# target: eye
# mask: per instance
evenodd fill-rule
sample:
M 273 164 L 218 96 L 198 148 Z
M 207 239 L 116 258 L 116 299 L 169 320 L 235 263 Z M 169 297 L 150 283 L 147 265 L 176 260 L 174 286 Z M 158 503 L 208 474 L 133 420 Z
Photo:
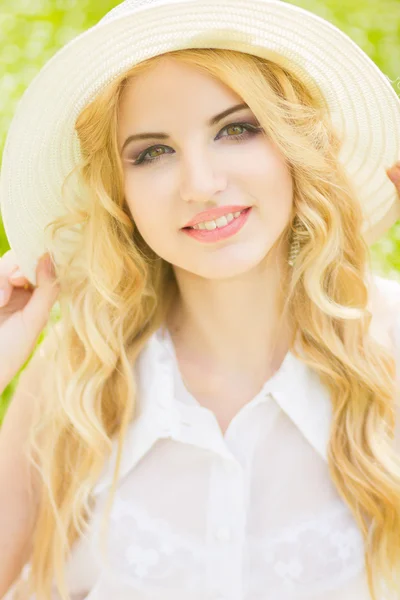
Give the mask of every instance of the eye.
M 216 139 L 225 138 L 238 141 L 247 139 L 252 137 L 263 131 L 262 127 L 253 125 L 249 123 L 232 123 L 221 129 Z M 135 166 L 143 165 L 153 163 L 163 157 L 167 152 L 160 153 L 161 150 L 169 147 L 162 145 L 156 145 L 158 146 L 153 146 L 145 150 L 136 157 L 132 157 L 132 161 L 131 164 Z M 221 135 L 221 133 L 232 129 L 237 131 L 233 134 Z M 241 128 L 245 132 L 238 133 Z M 158 152 L 158 154 L 154 154 L 154 152 Z

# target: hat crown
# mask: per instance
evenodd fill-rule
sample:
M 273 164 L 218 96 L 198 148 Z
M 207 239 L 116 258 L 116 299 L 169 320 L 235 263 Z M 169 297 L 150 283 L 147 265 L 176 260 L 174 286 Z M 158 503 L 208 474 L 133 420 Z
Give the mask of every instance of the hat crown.
M 153 6 L 157 5 L 170 4 L 178 2 L 192 2 L 195 0 L 126 0 L 119 4 L 108 12 L 98 23 L 104 23 L 121 17 L 135 12 L 139 9 L 144 9 Z
M 155 6 L 160 6 L 164 5 L 188 3 L 198 1 L 196 0 L 125 0 L 113 8 L 98 22 L 99 24 L 111 21 L 135 12 L 139 10 L 149 8 Z M 270 0 L 261 0 L 267 3 L 272 1 Z M 274 1 L 280 2 L 283 0 L 273 0 Z M 213 4 L 218 1 L 214 0 Z

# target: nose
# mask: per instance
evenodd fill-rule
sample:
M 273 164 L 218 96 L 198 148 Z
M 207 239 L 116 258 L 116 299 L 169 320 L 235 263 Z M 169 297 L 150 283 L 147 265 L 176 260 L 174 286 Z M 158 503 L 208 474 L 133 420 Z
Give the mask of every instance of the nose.
M 183 200 L 187 202 L 202 203 L 217 202 L 216 197 L 218 193 L 224 191 L 227 185 L 227 176 L 216 163 L 216 158 L 212 156 L 209 151 L 201 151 L 197 150 L 189 156 L 184 157 L 182 161 L 181 180 L 181 188 L 180 193 Z

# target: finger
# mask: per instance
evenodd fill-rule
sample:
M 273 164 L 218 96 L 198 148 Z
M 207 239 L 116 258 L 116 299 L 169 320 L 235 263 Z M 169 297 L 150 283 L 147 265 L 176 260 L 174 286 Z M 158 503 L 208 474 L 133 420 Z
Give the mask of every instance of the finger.
M 42 330 L 46 325 L 49 315 L 51 309 L 58 297 L 60 290 L 60 285 L 48 272 L 45 267 L 44 262 L 40 261 L 40 263 L 37 267 L 36 274 L 38 286 L 33 288 L 32 296 L 28 304 L 22 310 L 26 322 L 35 323 L 36 331 Z M 37 335 L 32 329 L 34 337 Z
M 30 289 L 32 290 L 34 286 L 28 281 L 24 278 L 18 279 L 15 280 L 10 278 L 9 280 L 10 284 L 11 285 L 15 288 L 22 288 L 27 290 Z
M 8 276 L 16 268 L 18 268 L 18 263 L 15 254 L 12 250 L 10 250 L 0 257 L 0 276 Z
M 9 283 L 4 283 L 0 285 L 0 290 L 2 294 L 0 298 L 0 309 L 7 305 L 11 298 L 14 289 L 19 288 L 32 292 L 34 288 L 30 283 L 22 282 L 18 284 L 7 282 Z
M 386 172 L 388 176 L 395 185 L 399 185 L 400 183 L 400 162 L 387 169 Z
M 23 274 L 18 264 L 14 251 L 11 249 L 4 254 L 0 259 L 0 287 L 6 289 L 11 292 L 12 290 L 12 286 L 17 287 L 24 287 L 28 284 L 27 290 L 31 286 L 30 282 Z
M 13 250 L 8 250 L 0 259 L 0 289 L 3 293 L 2 301 L 0 307 L 4 307 L 10 300 L 14 288 L 21 288 L 32 291 L 34 287 L 22 273 L 20 270 Z M 18 274 L 22 275 L 13 278 L 12 275 L 18 275 Z M 42 262 L 42 256 L 38 262 Z
M 16 287 L 19 287 L 27 285 L 27 287 L 30 287 L 31 285 L 29 281 L 23 274 L 20 270 L 21 269 L 17 269 L 16 271 L 11 273 L 8 278 L 11 283 Z
M 29 280 L 22 272 L 19 265 L 14 251 L 11 249 L 4 254 L 4 255 L 0 257 L 0 286 L 8 287 L 11 283 L 17 286 L 28 284 L 30 287 L 34 287 Z M 19 271 L 20 277 L 16 278 L 10 278 L 15 271 Z M 37 264 L 43 259 L 44 255 L 43 255 L 38 259 Z

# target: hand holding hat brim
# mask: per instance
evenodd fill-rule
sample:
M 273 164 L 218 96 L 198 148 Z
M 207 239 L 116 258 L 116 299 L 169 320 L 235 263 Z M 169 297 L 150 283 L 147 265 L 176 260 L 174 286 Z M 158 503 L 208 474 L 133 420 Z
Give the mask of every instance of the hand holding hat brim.
M 400 199 L 400 161 L 396 162 L 393 166 L 386 170 L 386 172 L 390 180 L 392 181 L 396 188 Z

